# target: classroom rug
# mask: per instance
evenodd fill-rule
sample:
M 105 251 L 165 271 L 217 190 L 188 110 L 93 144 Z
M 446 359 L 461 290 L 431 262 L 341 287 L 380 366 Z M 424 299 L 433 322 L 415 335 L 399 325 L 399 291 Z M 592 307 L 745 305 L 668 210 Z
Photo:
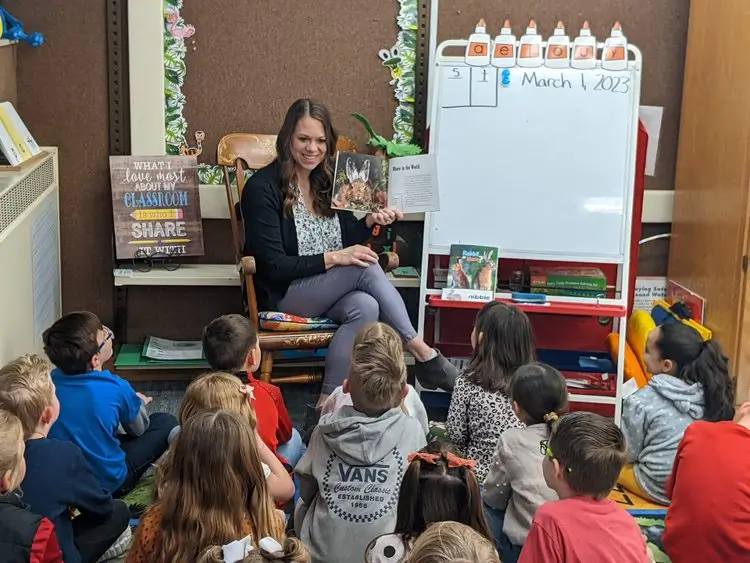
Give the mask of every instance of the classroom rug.
M 663 533 L 667 507 L 656 504 L 625 489 L 618 484 L 609 495 L 610 500 L 615 501 L 633 516 L 640 527 L 643 534 L 646 538 L 656 563 L 671 563 L 664 551 L 661 539 Z

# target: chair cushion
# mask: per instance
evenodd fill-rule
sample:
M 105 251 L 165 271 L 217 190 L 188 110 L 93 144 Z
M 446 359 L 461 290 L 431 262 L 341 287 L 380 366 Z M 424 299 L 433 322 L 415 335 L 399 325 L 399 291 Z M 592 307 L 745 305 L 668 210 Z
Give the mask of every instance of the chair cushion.
M 339 326 L 331 320 L 323 317 L 314 317 L 310 318 L 293 315 L 287 313 L 271 311 L 264 311 L 259 313 L 259 319 L 260 327 L 265 330 L 281 332 L 300 331 L 329 330 L 337 328 Z

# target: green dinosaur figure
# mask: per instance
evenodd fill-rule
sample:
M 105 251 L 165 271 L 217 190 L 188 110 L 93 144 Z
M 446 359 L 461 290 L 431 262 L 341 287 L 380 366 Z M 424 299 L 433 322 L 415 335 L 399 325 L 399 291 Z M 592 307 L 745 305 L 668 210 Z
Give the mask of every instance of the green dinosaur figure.
M 422 154 L 422 148 L 415 144 L 406 144 L 388 140 L 382 136 L 377 134 L 369 121 L 362 115 L 358 113 L 349 114 L 359 121 L 365 128 L 370 137 L 368 144 L 384 152 L 388 158 L 397 157 L 412 156 Z

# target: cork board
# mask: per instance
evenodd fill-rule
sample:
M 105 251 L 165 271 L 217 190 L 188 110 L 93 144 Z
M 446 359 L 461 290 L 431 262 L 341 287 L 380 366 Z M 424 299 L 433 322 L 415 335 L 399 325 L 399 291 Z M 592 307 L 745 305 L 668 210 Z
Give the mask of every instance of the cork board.
M 442 0 L 439 5 L 438 28 L 438 41 L 467 38 L 473 31 L 478 18 L 485 17 L 490 35 L 496 35 L 506 17 L 510 18 L 515 34 L 521 36 L 530 18 L 535 18 L 540 32 L 545 38 L 551 34 L 558 20 L 563 20 L 569 36 L 576 36 L 584 20 L 588 20 L 595 36 L 603 42 L 615 20 L 620 22 L 629 41 L 642 50 L 643 62 L 641 105 L 664 106 L 664 111 L 655 176 L 646 178 L 646 189 L 673 189 L 684 66 L 684 57 L 690 0 L 673 0 L 657 2 L 644 2 L 640 0 L 619 0 L 608 2 L 597 0 L 569 0 L 563 3 L 546 0 L 528 0 L 524 2 L 505 0 L 469 0 L 459 3 Z
M 206 131 L 200 163 L 216 164 L 216 145 L 223 135 L 234 132 L 277 134 L 287 109 L 296 98 L 309 97 L 322 101 L 331 111 L 338 132 L 354 139 L 363 148 L 367 139 L 363 128 L 347 114 L 357 111 L 368 117 L 378 132 L 388 137 L 393 133 L 391 124 L 396 104 L 388 70 L 378 56 L 379 51 L 394 44 L 398 30 L 396 19 L 399 8 L 398 1 L 352 0 L 344 3 L 332 0 L 301 4 L 294 10 L 283 9 L 279 3 L 269 0 L 254 3 L 252 9 L 242 0 L 214 0 L 211 10 L 206 10 L 203 3 L 192 0 L 184 2 L 179 15 L 196 29 L 195 34 L 186 40 L 185 65 L 187 69 L 182 90 L 186 100 L 183 113 L 188 125 L 185 136 L 192 140 L 195 129 Z

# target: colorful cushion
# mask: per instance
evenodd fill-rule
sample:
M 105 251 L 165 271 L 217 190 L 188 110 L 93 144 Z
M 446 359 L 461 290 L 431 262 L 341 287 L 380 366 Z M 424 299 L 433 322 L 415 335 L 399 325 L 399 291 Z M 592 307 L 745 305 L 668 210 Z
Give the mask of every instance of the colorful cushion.
M 259 317 L 260 327 L 265 330 L 282 332 L 301 331 L 324 330 L 338 329 L 338 325 L 331 320 L 323 317 L 314 317 L 310 318 L 302 317 L 281 312 L 269 311 L 259 312 Z
M 625 343 L 624 370 L 624 380 L 627 381 L 634 378 L 639 389 L 647 385 L 648 379 L 642 368 L 638 359 L 627 341 Z M 619 355 L 619 333 L 610 333 L 606 339 L 606 343 L 613 361 L 617 364 Z
M 626 339 L 632 350 L 640 363 L 642 371 L 646 375 L 647 379 L 651 379 L 651 374 L 649 373 L 644 360 L 646 341 L 650 332 L 656 328 L 656 324 L 650 313 L 646 311 L 638 310 L 633 313 L 628 320 L 627 325 Z

